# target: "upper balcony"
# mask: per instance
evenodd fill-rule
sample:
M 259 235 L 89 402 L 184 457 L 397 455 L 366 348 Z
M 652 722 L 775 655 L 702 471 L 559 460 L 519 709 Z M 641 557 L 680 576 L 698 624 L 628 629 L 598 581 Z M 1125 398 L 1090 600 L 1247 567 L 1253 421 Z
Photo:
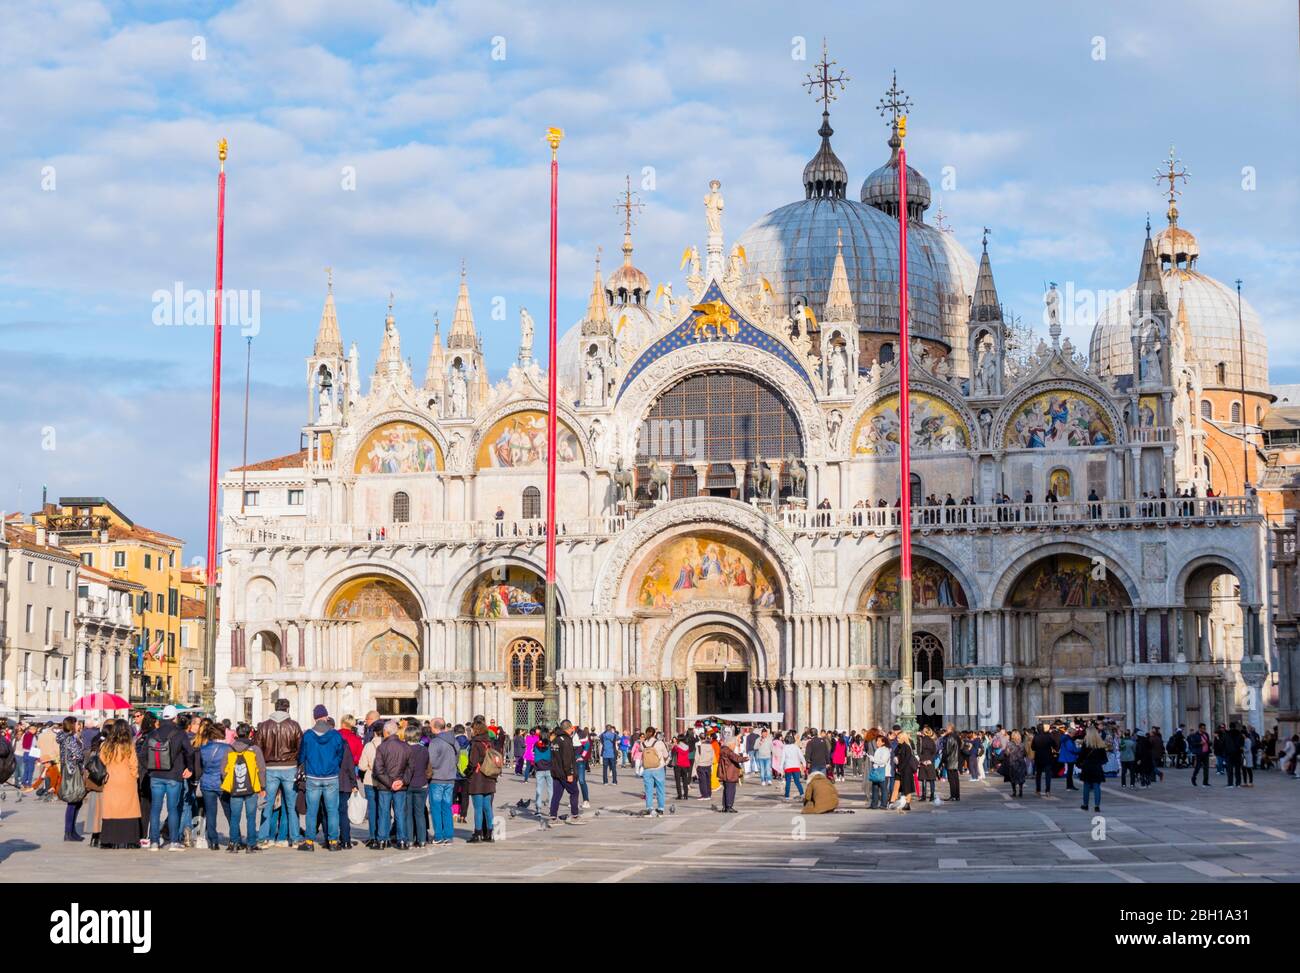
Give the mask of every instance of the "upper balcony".
M 994 533 L 1013 531 L 1067 532 L 1082 529 L 1134 529 L 1233 524 L 1261 516 L 1258 497 L 1216 497 L 1086 501 L 1047 503 L 964 504 L 911 507 L 908 519 L 912 530 L 920 535 L 941 532 Z M 391 547 L 431 544 L 509 544 L 545 542 L 546 522 L 540 519 L 510 519 L 374 525 L 310 523 L 280 519 L 270 519 L 228 527 L 228 544 L 233 547 Z M 789 536 L 872 533 L 880 536 L 900 530 L 903 512 L 897 507 L 864 507 L 845 509 L 798 509 L 787 506 L 774 511 L 759 505 L 758 510 Z M 601 517 L 564 519 L 558 522 L 557 540 L 594 540 L 611 538 L 625 529 L 633 516 L 614 515 Z M 634 516 L 647 516 L 651 510 L 641 509 Z

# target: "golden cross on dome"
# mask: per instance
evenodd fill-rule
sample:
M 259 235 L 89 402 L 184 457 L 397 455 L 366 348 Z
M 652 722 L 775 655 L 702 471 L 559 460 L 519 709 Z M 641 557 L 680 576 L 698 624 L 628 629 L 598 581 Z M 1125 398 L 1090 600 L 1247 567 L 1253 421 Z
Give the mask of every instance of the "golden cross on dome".
M 835 86 L 843 90 L 847 81 L 851 80 L 842 70 L 837 74 L 832 74 L 831 69 L 837 66 L 833 59 L 829 59 L 825 39 L 823 39 L 822 60 L 814 66 L 814 73 L 810 73 L 802 84 L 813 95 L 813 89 L 820 87 L 822 92 L 813 96 L 824 104 L 824 111 L 828 111 L 830 102 L 836 99 Z
M 1174 209 L 1176 198 L 1182 191 L 1176 188 L 1176 180 L 1182 179 L 1185 184 L 1190 173 L 1184 168 L 1178 168 L 1182 165 L 1181 160 L 1176 158 L 1174 148 L 1171 144 L 1168 160 L 1163 169 L 1158 169 L 1153 178 L 1158 182 L 1163 181 L 1168 181 L 1168 200 L 1171 210 Z
M 891 86 L 880 101 L 878 107 L 880 114 L 885 117 L 888 124 L 896 127 L 900 118 L 906 115 L 913 105 L 911 100 L 902 89 L 897 87 L 897 75 L 895 69 L 892 73 Z
M 625 234 L 629 234 L 635 218 L 633 212 L 642 210 L 645 204 L 639 200 L 639 196 L 630 189 L 630 174 L 626 178 L 626 188 L 621 200 L 613 205 L 616 210 L 620 209 L 624 211 Z

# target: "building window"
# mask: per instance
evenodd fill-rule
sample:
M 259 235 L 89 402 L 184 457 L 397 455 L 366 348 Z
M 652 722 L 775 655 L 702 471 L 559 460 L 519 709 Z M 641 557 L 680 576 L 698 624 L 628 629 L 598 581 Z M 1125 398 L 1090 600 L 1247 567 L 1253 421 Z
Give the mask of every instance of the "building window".
M 1262 422 L 1262 407 L 1257 405 L 1255 411 L 1255 424 L 1259 426 Z
M 533 485 L 523 489 L 521 501 L 521 515 L 523 519 L 539 519 L 541 515 L 541 494 L 539 489 Z
M 290 489 L 288 492 L 288 505 L 295 506 L 299 506 L 303 504 L 303 499 L 304 491 L 300 489 Z
M 144 568 L 147 570 L 152 568 L 152 555 L 147 553 L 144 556 Z
M 175 567 L 175 551 L 168 553 L 168 567 Z
M 1235 401 L 1231 403 L 1230 412 L 1230 421 L 1233 423 L 1238 423 L 1242 422 L 1241 403 Z
M 155 593 L 155 611 L 161 613 L 164 611 L 164 606 L 163 595 L 160 593 Z
M 46 607 L 44 617 L 44 642 L 47 646 L 51 643 L 53 612 L 52 607 Z
M 34 582 L 34 562 L 29 559 L 26 563 L 26 581 L 30 583 Z
M 1226 363 L 1220 362 L 1217 366 L 1217 380 L 1219 385 L 1225 385 L 1227 380 L 1226 375 Z
M 29 634 L 33 632 L 34 614 L 34 606 L 30 604 L 25 606 L 25 618 L 24 631 Z
M 392 502 L 392 521 L 395 523 L 405 523 L 409 521 L 410 517 L 410 499 L 408 494 L 403 491 L 398 491 L 393 495 Z
M 175 660 L 175 633 L 168 632 L 167 637 L 167 656 L 169 660 Z
M 180 631 L 180 646 L 183 650 L 189 647 L 188 628 L 183 626 Z
M 73 586 L 72 579 L 72 572 L 68 569 L 65 573 L 65 590 L 71 591 Z
M 137 612 L 142 614 L 149 610 L 149 595 L 146 593 L 138 596 L 137 601 Z
M 115 568 L 121 569 L 126 567 L 126 552 L 120 550 L 114 551 L 113 562 L 114 569 Z
M 1202 400 L 1201 402 L 1200 409 L 1202 418 L 1207 419 L 1213 419 L 1213 408 L 1210 400 Z
M 52 565 L 47 565 L 47 586 L 53 587 L 54 583 L 54 569 Z
M 70 636 L 71 632 L 71 620 L 69 611 L 65 611 L 63 621 L 63 636 L 66 638 Z
M 894 345 L 891 343 L 885 343 L 880 346 L 879 361 L 882 365 L 894 361 Z
M 243 505 L 246 507 L 253 507 L 258 505 L 258 499 L 259 491 L 255 490 L 245 490 L 243 493 Z
M 924 499 L 922 492 L 922 481 L 918 474 L 912 473 L 909 477 L 909 502 L 911 506 L 916 506 L 923 505 Z
M 178 615 L 179 599 L 178 590 L 174 588 L 168 589 L 168 614 L 174 617 Z

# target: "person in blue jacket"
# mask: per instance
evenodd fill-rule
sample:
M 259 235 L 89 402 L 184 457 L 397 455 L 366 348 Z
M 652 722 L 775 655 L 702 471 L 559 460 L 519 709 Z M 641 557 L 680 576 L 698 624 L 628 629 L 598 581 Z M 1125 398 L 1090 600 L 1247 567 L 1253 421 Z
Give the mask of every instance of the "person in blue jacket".
M 618 752 L 619 736 L 613 725 L 609 723 L 600 737 L 602 768 L 602 784 L 609 784 L 612 774 L 613 783 L 617 786 Z
M 1074 738 L 1067 730 L 1061 736 L 1058 760 L 1065 768 L 1066 784 L 1067 790 L 1077 790 L 1074 781 L 1074 766 L 1078 759 L 1078 748 Z
M 300 851 L 314 851 L 319 810 L 323 801 L 326 817 L 326 848 L 330 851 L 339 851 L 340 829 L 339 806 L 339 775 L 345 755 L 350 756 L 347 746 L 340 733 L 330 724 L 326 707 L 318 704 L 313 711 L 314 725 L 303 734 L 299 754 L 299 765 L 303 772 L 306 784 L 305 833 L 303 842 L 299 846 Z
M 195 742 L 199 745 L 198 758 L 200 773 L 199 786 L 202 798 L 206 828 L 206 847 L 210 850 L 219 850 L 220 844 L 218 829 L 218 806 L 223 807 L 228 827 L 230 819 L 230 803 L 222 788 L 222 778 L 224 774 L 227 755 L 232 749 L 225 741 L 224 725 L 205 721 Z

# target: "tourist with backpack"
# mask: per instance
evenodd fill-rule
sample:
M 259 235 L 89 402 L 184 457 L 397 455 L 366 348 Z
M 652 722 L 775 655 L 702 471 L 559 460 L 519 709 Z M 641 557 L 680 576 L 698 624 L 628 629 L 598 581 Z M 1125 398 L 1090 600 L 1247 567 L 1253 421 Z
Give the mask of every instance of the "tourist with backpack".
M 230 809 L 222 788 L 222 779 L 226 769 L 227 757 L 231 748 L 225 741 L 225 729 L 221 724 L 206 722 L 200 731 L 199 737 L 194 741 L 198 744 L 199 784 L 204 809 L 206 847 L 211 850 L 219 850 L 220 844 L 218 828 L 218 806 L 223 807 L 229 827 L 230 819 Z
M 181 819 L 181 807 L 184 782 L 193 776 L 194 753 L 187 734 L 176 722 L 177 708 L 168 704 L 163 710 L 161 722 L 144 738 L 145 769 L 149 783 L 150 809 L 149 851 L 161 850 L 162 810 L 165 801 L 169 834 L 169 851 L 184 851 L 184 825 Z
M 228 801 L 230 834 L 229 853 L 237 853 L 242 850 L 251 853 L 259 851 L 257 836 L 257 812 L 259 796 L 265 794 L 266 768 L 263 752 L 253 741 L 253 729 L 249 723 L 242 722 L 235 728 L 235 738 L 226 754 L 226 762 L 220 786 Z M 241 821 L 246 823 L 247 843 L 243 840 Z
M 466 782 L 466 791 L 473 805 L 474 834 L 469 838 L 469 843 L 492 842 L 494 824 L 492 802 L 504 764 L 503 756 L 492 744 L 487 725 L 481 721 L 476 721 L 471 728 Z
M 657 801 L 657 814 L 662 817 L 665 805 L 665 777 L 669 754 L 666 746 L 658 736 L 654 727 L 648 727 L 642 742 L 641 752 L 643 771 L 643 783 L 646 806 L 645 815 L 650 816 L 656 813 L 655 805 Z

